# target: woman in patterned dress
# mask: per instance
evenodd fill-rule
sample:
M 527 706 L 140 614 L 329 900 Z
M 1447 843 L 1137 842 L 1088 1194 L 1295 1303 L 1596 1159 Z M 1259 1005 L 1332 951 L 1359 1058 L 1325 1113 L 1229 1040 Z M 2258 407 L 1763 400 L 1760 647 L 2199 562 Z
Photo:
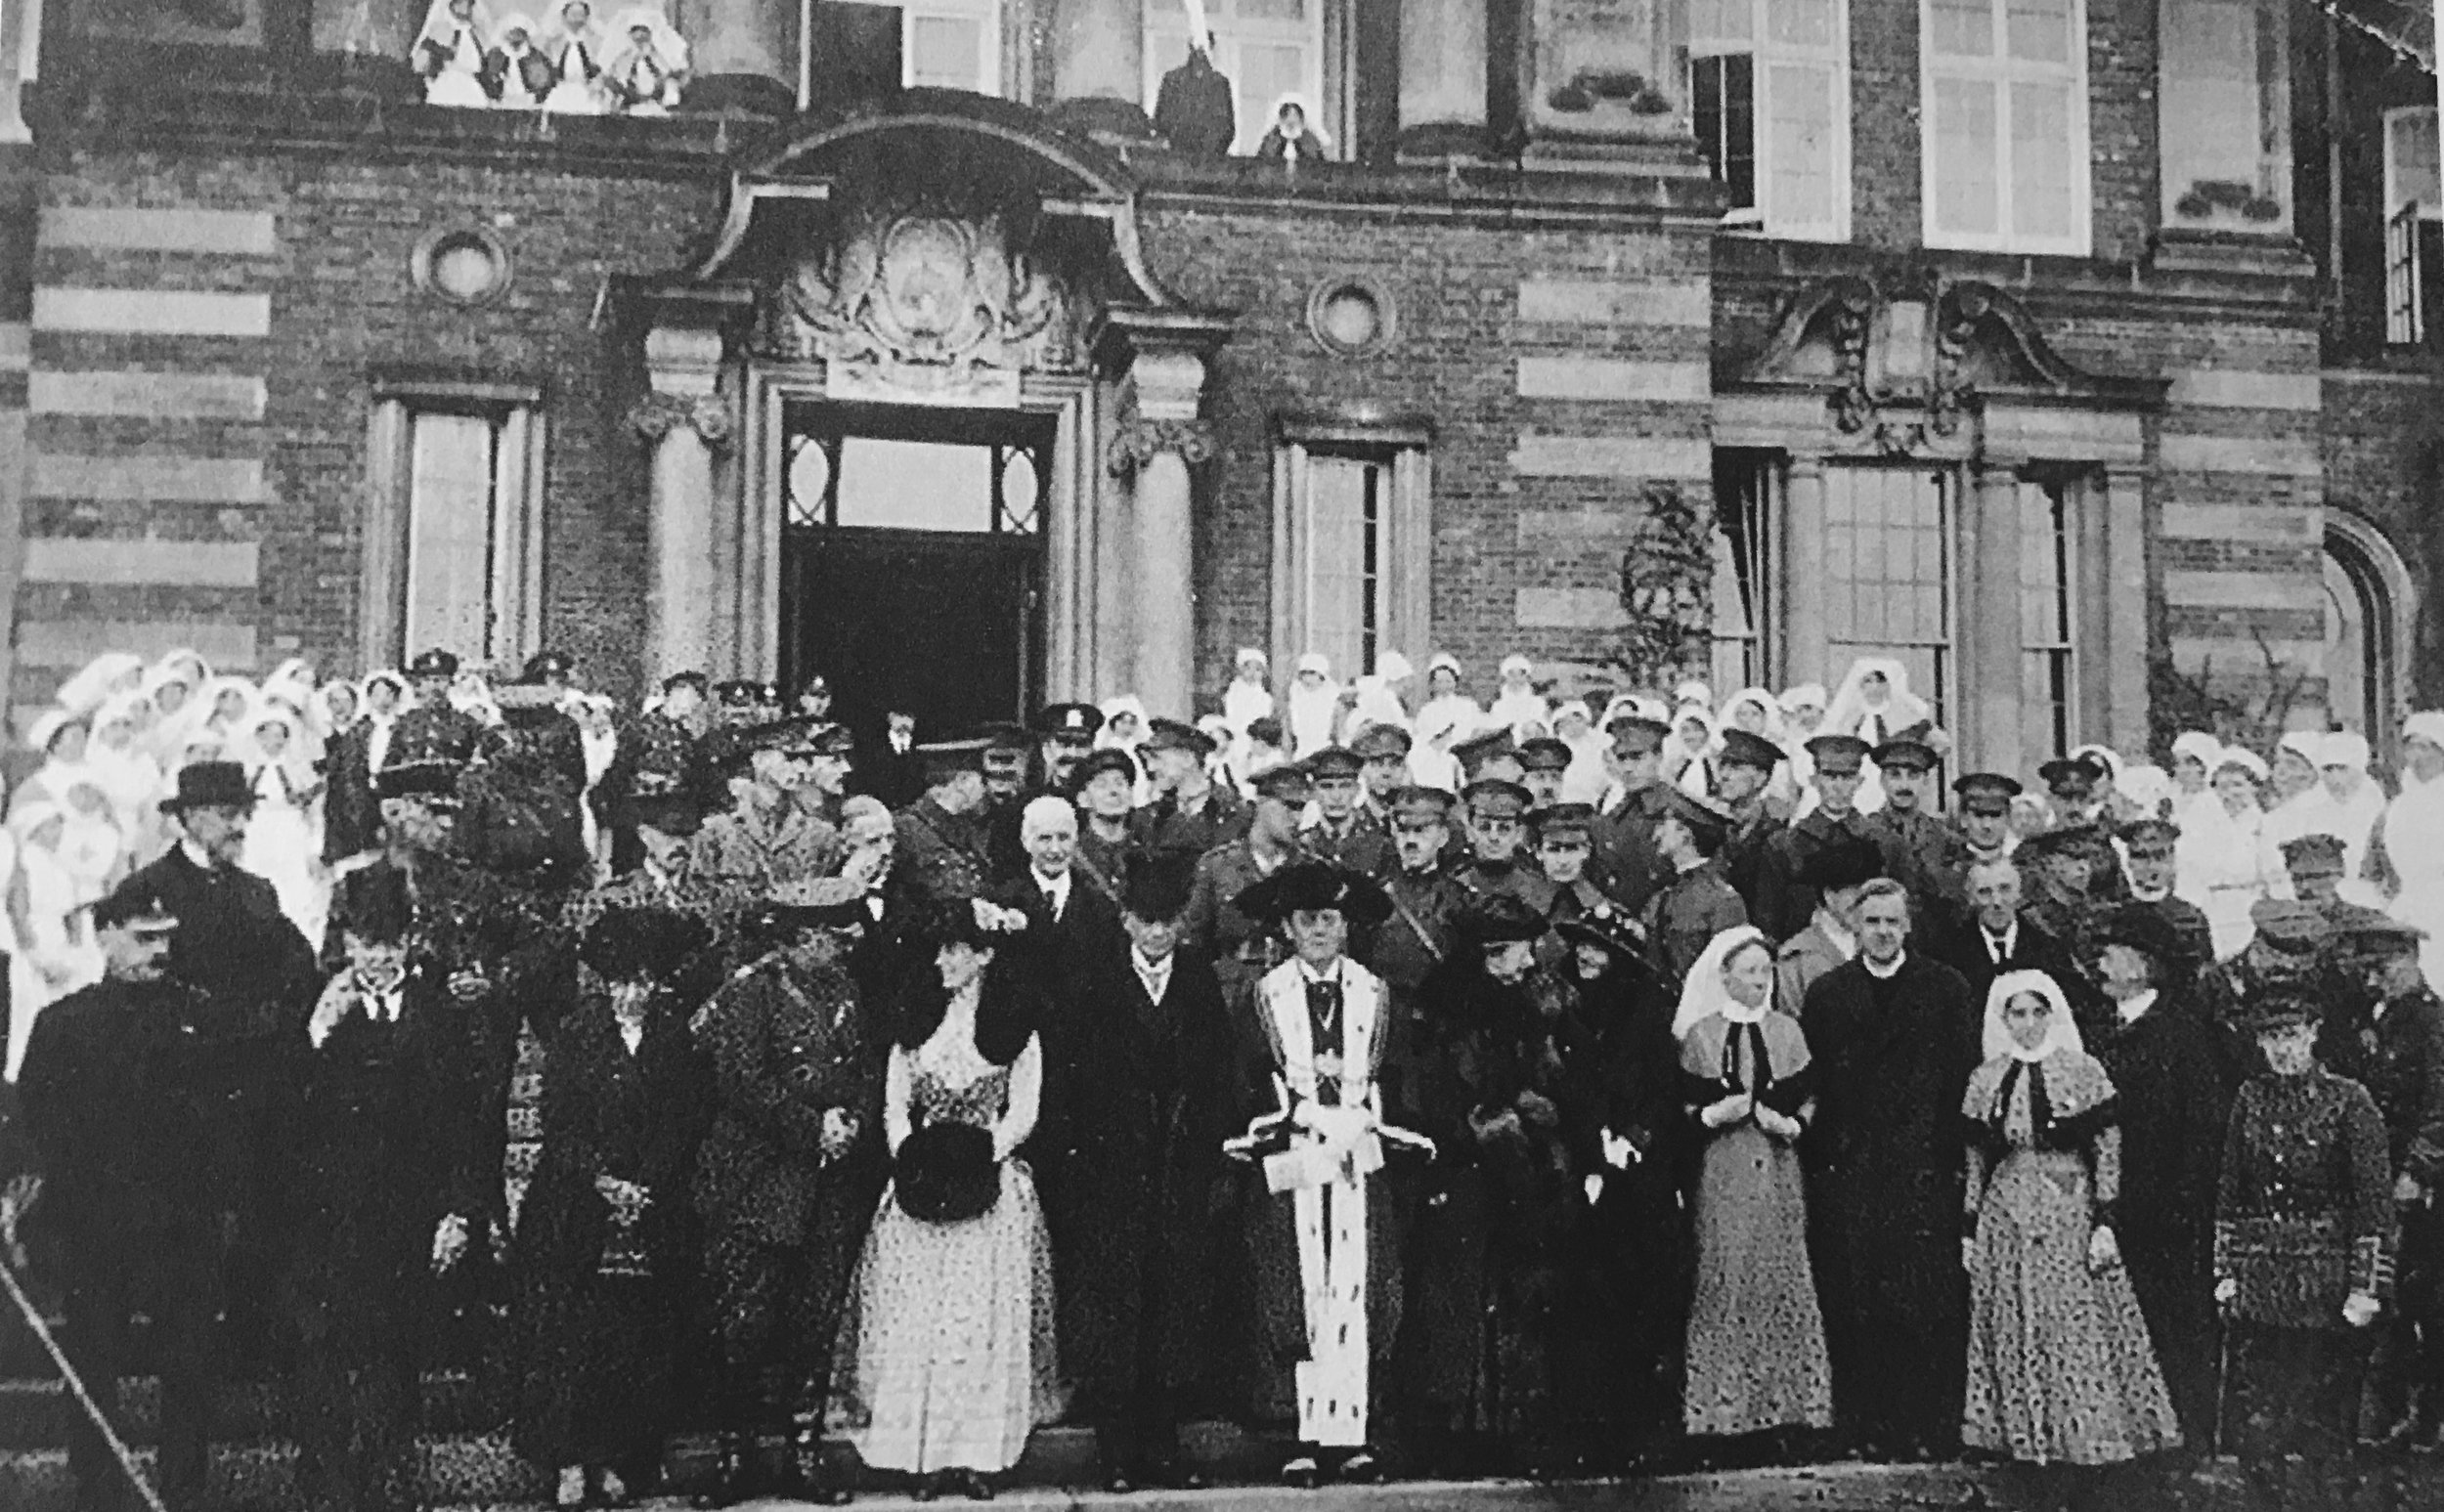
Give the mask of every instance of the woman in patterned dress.
M 901 1207 L 897 1183 L 883 1197 L 852 1286 L 851 1312 L 843 1320 L 834 1411 L 867 1466 L 916 1475 L 921 1497 L 955 1490 L 978 1501 L 993 1497 L 990 1476 L 1017 1462 L 1034 1426 L 1059 1415 L 1051 1260 L 1044 1220 L 1028 1165 L 1014 1154 L 1036 1126 L 1044 1058 L 1014 971 L 995 960 L 1015 947 L 1009 933 L 1025 928 L 1025 917 L 979 901 L 949 899 L 931 924 L 939 985 L 913 991 L 886 1070 L 885 1129 L 895 1156 L 916 1129 L 944 1120 L 981 1127 L 990 1134 L 999 1177 L 999 1197 L 979 1218 L 941 1223 L 922 1221 Z
M 1809 1257 L 1802 1168 L 1795 1146 L 1812 1111 L 1813 1069 L 1798 1019 L 1771 1011 L 1772 953 L 1760 929 L 1743 926 L 1716 934 L 1687 975 L 1679 1014 L 1685 1104 L 1702 1145 L 1695 1196 L 1696 1282 L 1688 1319 L 1683 1423 L 1690 1436 L 1725 1438 L 1831 1426 L 1833 1402 L 1823 1327 Z
M 2038 1465 L 2099 1467 L 2179 1446 L 2180 1429 L 2112 1227 L 2120 1181 L 2117 1093 L 2101 1065 L 2086 1054 L 2061 987 L 2042 972 L 2017 971 L 1999 975 L 1989 990 L 1985 1018 L 1985 1061 L 1971 1079 L 1962 1106 L 1971 1133 L 1963 1262 L 1971 1276 L 1971 1320 L 1963 1434 L 1965 1446 Z

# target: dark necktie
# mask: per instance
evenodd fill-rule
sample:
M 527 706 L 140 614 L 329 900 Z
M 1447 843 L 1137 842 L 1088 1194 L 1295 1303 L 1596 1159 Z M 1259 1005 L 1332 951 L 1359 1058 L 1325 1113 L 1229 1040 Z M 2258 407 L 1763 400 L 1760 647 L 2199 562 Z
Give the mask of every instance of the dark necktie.
M 2009 958 L 2010 954 L 2006 936 L 1987 934 L 1986 938 L 1990 955 L 1994 964 L 2000 966 Z
M 1339 1027 L 1343 990 L 1337 981 L 1308 981 L 1305 988 L 1310 1021 L 1312 1051 L 1318 1061 L 1330 1055 L 1336 1063 L 1340 1051 Z M 1327 1105 L 1337 1105 L 1340 1100 L 1339 1074 L 1326 1075 L 1320 1070 L 1317 1079 L 1317 1101 Z
M 2026 1072 L 2029 1084 L 2029 1104 L 2031 1146 L 2048 1148 L 2053 1121 L 2042 1063 L 2024 1061 L 2015 1058 L 2004 1075 L 1989 1120 L 1994 1139 L 1999 1144 L 2004 1142 L 2007 1121 L 2014 1088 Z

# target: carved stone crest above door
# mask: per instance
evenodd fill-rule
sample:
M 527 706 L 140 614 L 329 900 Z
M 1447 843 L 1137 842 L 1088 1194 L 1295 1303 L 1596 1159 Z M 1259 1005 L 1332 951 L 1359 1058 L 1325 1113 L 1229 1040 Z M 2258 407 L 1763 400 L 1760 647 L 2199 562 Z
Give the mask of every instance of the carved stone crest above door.
M 844 207 L 831 235 L 800 249 L 781 286 L 767 330 L 773 357 L 873 367 L 891 373 L 903 385 L 930 386 L 970 381 L 978 369 L 1072 370 L 1084 363 L 1076 297 L 1031 249 L 1016 243 L 1010 218 L 997 211 L 964 215 L 939 205 Z

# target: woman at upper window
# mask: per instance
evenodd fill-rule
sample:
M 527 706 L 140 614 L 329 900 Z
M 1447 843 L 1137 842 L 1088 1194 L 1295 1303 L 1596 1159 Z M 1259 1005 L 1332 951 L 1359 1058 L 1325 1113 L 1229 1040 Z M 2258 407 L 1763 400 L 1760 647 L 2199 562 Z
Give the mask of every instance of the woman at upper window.
M 1285 160 L 1293 163 L 1306 160 L 1321 160 L 1329 154 L 1329 142 L 1309 121 L 1304 102 L 1296 95 L 1286 95 L 1276 104 L 1274 123 L 1260 142 L 1258 155 L 1265 158 Z
M 567 114 L 602 113 L 605 108 L 604 68 L 612 47 L 595 22 L 588 0 L 565 0 L 556 17 L 536 43 L 553 68 L 555 80 L 543 102 L 546 110 Z
M 550 91 L 556 74 L 552 65 L 536 45 L 537 27 L 531 19 L 520 12 L 502 15 L 496 27 L 497 41 L 485 58 L 487 87 L 499 108 L 538 109 Z
M 482 80 L 486 53 L 490 45 L 491 29 L 478 11 L 477 0 L 433 0 L 413 49 L 412 62 L 425 80 L 425 103 L 444 107 L 484 108 L 491 103 Z

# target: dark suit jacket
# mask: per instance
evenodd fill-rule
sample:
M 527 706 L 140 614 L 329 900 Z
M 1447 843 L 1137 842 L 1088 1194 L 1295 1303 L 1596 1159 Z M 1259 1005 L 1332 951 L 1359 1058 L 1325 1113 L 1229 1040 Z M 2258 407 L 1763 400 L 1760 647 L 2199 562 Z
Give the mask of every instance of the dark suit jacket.
M 1051 919 L 1050 904 L 1029 871 L 993 889 L 993 901 L 1025 913 L 1029 921 L 1022 948 L 1041 1001 L 1054 1002 L 1078 989 L 1092 962 L 1125 939 L 1116 906 L 1080 874 L 1072 870 L 1067 902 L 1059 922 Z
M 2112 1008 L 2076 966 L 2068 946 L 2024 910 L 2019 918 L 2013 952 L 2001 963 L 1995 963 L 1973 917 L 1963 926 L 1930 929 L 1925 939 L 1912 942 L 1925 953 L 1950 967 L 1968 982 L 1971 1003 L 1982 1022 L 1987 993 L 1996 977 L 2009 971 L 2029 970 L 2045 972 L 2062 988 L 2083 1036 L 2091 1037 L 2114 1020 Z
M 321 985 L 315 950 L 282 912 L 271 883 L 238 867 L 199 868 L 181 845 L 175 847 L 131 877 L 128 885 L 153 891 L 180 920 L 167 956 L 170 975 L 203 992 L 209 1001 L 205 1034 L 221 1040 L 258 1040 L 284 1037 L 303 1024 Z
M 324 860 L 332 862 L 374 846 L 380 835 L 379 805 L 371 792 L 370 763 L 371 722 L 360 719 L 339 735 L 328 748 L 323 764 L 326 783 Z

